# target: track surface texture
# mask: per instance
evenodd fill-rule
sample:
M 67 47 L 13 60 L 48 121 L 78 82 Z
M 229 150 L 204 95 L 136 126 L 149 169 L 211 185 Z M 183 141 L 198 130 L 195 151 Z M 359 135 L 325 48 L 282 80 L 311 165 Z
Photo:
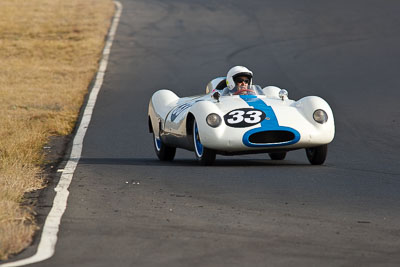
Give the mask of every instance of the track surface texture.
M 33 266 L 353 266 L 400 266 L 400 111 L 399 107 L 400 89 L 400 1 L 358 0 L 345 1 L 293 0 L 275 1 L 257 0 L 239 1 L 147 0 L 129 1 L 122 1 L 124 9 L 112 50 L 107 72 L 85 140 L 82 157 L 71 185 L 67 210 L 63 217 L 55 254 L 52 258 Z M 174 162 L 161 162 L 156 158 L 147 124 L 147 107 L 151 96 L 156 90 L 167 88 L 182 96 L 204 94 L 207 81 L 225 74 L 233 65 L 245 65 L 254 72 L 256 84 L 278 86 L 288 90 L 290 98 L 296 100 L 308 95 L 319 95 L 332 106 L 336 123 L 336 137 L 330 145 L 326 163 L 322 166 L 313 166 L 308 163 L 304 150 L 289 152 L 285 161 L 273 161 L 265 154 L 228 157 L 218 156 L 215 165 L 210 167 L 199 167 L 193 152 L 178 150 Z

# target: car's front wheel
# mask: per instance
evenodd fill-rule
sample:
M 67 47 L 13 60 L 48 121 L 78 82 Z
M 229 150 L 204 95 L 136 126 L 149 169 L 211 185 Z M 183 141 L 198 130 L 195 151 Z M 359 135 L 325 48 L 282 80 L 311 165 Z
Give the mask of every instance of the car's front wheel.
M 193 138 L 194 148 L 195 154 L 197 159 L 201 165 L 212 165 L 216 158 L 216 152 L 203 146 L 200 140 L 200 138 L 198 128 L 196 121 L 197 120 L 194 120 L 193 125 Z
M 175 147 L 171 147 L 163 143 L 160 137 L 155 135 L 153 131 L 153 142 L 156 154 L 160 161 L 171 161 L 174 159 L 176 151 L 176 149 Z
M 320 165 L 324 163 L 327 157 L 328 145 L 323 145 L 315 147 L 307 148 L 306 147 L 306 151 L 307 157 L 309 161 L 312 165 Z

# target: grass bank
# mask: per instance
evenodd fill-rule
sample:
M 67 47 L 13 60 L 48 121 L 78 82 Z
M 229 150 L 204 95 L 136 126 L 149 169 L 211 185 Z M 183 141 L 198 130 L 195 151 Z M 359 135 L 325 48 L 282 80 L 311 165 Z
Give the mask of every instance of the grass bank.
M 114 8 L 113 0 L 31 0 L 27 1 L 15 0 L 0 0 L 0 7 L 0 260 L 6 259 L 12 254 L 19 252 L 31 243 L 33 235 L 37 228 L 34 217 L 34 212 L 30 206 L 22 205 L 25 193 L 40 189 L 45 185 L 46 177 L 41 168 L 45 162 L 43 148 L 51 136 L 67 135 L 72 131 L 89 84 L 96 71 Z

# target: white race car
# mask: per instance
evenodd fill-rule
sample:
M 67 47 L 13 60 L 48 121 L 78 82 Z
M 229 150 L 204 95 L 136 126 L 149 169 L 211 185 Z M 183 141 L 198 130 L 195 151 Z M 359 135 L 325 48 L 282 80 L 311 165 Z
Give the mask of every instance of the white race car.
M 158 158 L 163 161 L 173 160 L 177 147 L 194 151 L 197 159 L 202 165 L 209 165 L 213 163 L 217 154 L 226 155 L 233 155 L 257 153 L 268 153 L 272 160 L 283 160 L 288 151 L 305 148 L 307 157 L 310 163 L 316 165 L 323 164 L 327 155 L 327 145 L 334 139 L 335 129 L 333 113 L 328 103 L 318 96 L 308 96 L 296 101 L 288 99 L 288 94 L 286 90 L 273 86 L 262 88 L 257 85 L 251 85 L 245 94 L 238 94 L 226 87 L 225 77 L 220 77 L 211 81 L 207 86 L 205 95 L 180 98 L 170 90 L 160 90 L 154 93 L 149 104 L 148 115 L 149 131 L 153 133 L 154 147 Z

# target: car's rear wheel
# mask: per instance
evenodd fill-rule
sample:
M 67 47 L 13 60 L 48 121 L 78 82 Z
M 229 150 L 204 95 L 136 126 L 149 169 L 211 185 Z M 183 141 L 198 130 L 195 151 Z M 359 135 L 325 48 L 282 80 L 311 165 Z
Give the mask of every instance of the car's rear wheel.
M 163 143 L 160 137 L 155 135 L 154 131 L 153 133 L 153 142 L 155 150 L 156 153 L 158 158 L 162 161 L 172 161 L 174 158 L 176 152 L 176 148 L 175 147 L 171 147 Z
M 273 153 L 268 153 L 271 159 L 274 160 L 284 160 L 286 156 L 286 152 L 275 152 Z
M 193 138 L 194 148 L 195 154 L 197 159 L 201 165 L 212 165 L 216 158 L 216 152 L 203 146 L 201 142 L 197 125 L 196 120 L 194 120 L 193 125 Z
M 320 165 L 324 163 L 327 157 L 328 145 L 323 145 L 315 147 L 307 148 L 306 147 L 306 151 L 307 157 L 309 161 L 312 165 Z

